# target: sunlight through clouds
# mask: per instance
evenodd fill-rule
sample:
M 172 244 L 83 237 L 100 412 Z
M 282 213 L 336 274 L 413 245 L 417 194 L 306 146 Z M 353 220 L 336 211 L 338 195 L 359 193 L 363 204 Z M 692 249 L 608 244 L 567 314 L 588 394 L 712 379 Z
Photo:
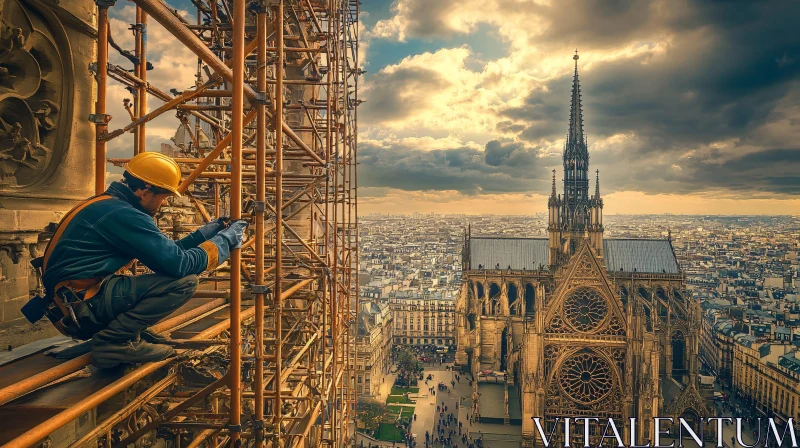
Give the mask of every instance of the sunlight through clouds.
M 560 156 L 567 130 L 574 50 L 578 48 L 585 128 L 589 144 L 591 172 L 599 168 L 605 193 L 627 194 L 625 206 L 632 210 L 660 195 L 666 207 L 679 207 L 682 198 L 699 209 L 711 205 L 712 198 L 725 196 L 725 207 L 755 208 L 757 203 L 775 213 L 796 208 L 792 197 L 800 192 L 800 56 L 800 40 L 789 17 L 800 15 L 800 4 L 786 0 L 741 4 L 738 9 L 692 0 L 634 0 L 627 2 L 565 0 L 560 2 L 504 0 L 395 0 L 384 15 L 365 31 L 372 47 L 379 41 L 395 42 L 383 66 L 372 66 L 361 87 L 360 134 L 363 150 L 362 173 L 373 169 L 379 176 L 365 175 L 364 187 L 413 192 L 417 204 L 425 197 L 421 185 L 428 186 L 437 198 L 445 191 L 457 191 L 470 197 L 453 199 L 455 205 L 510 194 L 547 194 L 552 168 L 561 173 Z M 479 39 L 487 27 L 500 38 L 505 51 L 499 57 L 483 54 L 480 59 L 465 41 Z M 393 162 L 402 166 L 410 182 L 386 172 Z M 380 205 L 377 196 L 366 205 L 367 212 Z M 491 164 L 507 160 L 519 161 L 518 165 Z

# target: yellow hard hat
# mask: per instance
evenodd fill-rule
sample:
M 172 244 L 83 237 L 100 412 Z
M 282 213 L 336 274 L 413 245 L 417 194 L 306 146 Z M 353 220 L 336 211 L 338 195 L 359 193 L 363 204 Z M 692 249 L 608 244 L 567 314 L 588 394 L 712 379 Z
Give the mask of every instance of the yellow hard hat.
M 125 170 L 131 175 L 153 186 L 169 191 L 180 198 L 181 194 L 178 190 L 181 180 L 181 173 L 180 168 L 177 163 L 171 158 L 163 154 L 154 152 L 144 152 L 134 156 L 129 162 L 124 165 Z

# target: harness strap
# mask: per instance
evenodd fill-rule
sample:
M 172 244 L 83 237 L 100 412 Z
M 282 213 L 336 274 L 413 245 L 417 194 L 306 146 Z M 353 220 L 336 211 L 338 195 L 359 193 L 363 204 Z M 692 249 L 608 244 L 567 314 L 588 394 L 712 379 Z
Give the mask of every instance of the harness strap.
M 84 296 L 84 300 L 91 298 L 99 291 L 103 277 L 95 277 L 86 279 L 66 280 L 58 283 L 54 288 L 52 292 L 52 297 L 54 302 L 66 317 L 69 315 L 69 310 L 58 295 L 54 293 L 60 288 L 66 286 L 74 292 L 85 292 Z M 76 206 L 65 215 L 60 222 L 55 233 L 46 247 L 42 262 L 41 274 L 43 278 L 49 258 L 68 225 L 77 214 L 86 207 L 94 203 L 112 198 L 110 195 L 102 194 L 89 199 Z
M 78 205 L 65 215 L 60 222 L 55 233 L 46 247 L 43 258 L 42 269 L 41 269 L 43 276 L 50 256 L 57 243 L 71 220 L 73 219 L 75 215 L 89 205 L 102 200 L 111 199 L 111 196 L 106 194 L 102 194 L 89 199 Z

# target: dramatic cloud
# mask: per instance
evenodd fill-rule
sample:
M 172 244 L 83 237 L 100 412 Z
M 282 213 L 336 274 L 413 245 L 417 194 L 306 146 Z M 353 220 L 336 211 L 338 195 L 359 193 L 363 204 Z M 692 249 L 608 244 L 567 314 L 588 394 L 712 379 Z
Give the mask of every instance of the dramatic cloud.
M 367 81 L 361 95 L 367 100 L 360 110 L 359 118 L 363 124 L 404 131 L 410 135 L 433 135 L 439 138 L 451 132 L 457 132 L 469 139 L 482 133 L 486 136 L 495 126 L 496 111 L 505 104 L 502 91 L 489 88 L 486 84 L 487 72 L 472 71 L 467 67 L 471 52 L 467 46 L 411 56 L 403 59 L 399 63 L 384 67 Z
M 363 170 L 373 186 L 409 190 L 454 190 L 470 195 L 531 192 L 546 194 L 548 170 L 557 167 L 567 129 L 574 47 L 580 47 L 579 65 L 586 131 L 589 139 L 592 171 L 599 168 L 603 193 L 632 192 L 736 198 L 787 198 L 800 192 L 800 36 L 795 30 L 800 3 L 790 0 L 715 2 L 688 0 L 568 0 L 552 1 L 482 0 L 395 0 L 389 16 L 377 21 L 369 31 L 370 38 L 407 43 L 409 52 L 385 67 L 375 67 L 365 80 L 362 128 L 370 143 L 362 146 Z M 509 49 L 495 60 L 477 61 L 470 46 L 453 47 L 459 38 L 473 38 L 483 24 L 492 27 Z M 449 136 L 450 142 L 431 152 L 400 141 L 410 136 L 437 140 Z M 474 142 L 470 148 L 459 147 L 458 140 Z
M 487 142 L 485 148 L 477 149 L 468 143 L 446 149 L 425 149 L 409 146 L 409 140 L 376 142 L 367 140 L 360 143 L 359 152 L 359 183 L 365 187 L 385 187 L 413 191 L 436 190 L 454 190 L 466 195 L 512 192 L 546 191 L 548 182 L 546 165 L 554 162 L 552 157 L 538 157 L 539 150 L 516 143 Z

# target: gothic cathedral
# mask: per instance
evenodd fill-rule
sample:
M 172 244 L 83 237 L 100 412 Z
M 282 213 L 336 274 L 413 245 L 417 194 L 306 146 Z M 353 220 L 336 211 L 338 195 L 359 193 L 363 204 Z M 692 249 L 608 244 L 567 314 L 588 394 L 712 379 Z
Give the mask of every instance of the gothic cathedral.
M 533 446 L 535 428 L 532 417 L 541 417 L 544 423 L 560 417 L 612 417 L 628 423 L 630 417 L 638 417 L 637 443 L 653 439 L 652 417 L 683 417 L 692 422 L 709 415 L 697 388 L 697 356 L 700 315 L 699 304 L 685 291 L 685 278 L 676 259 L 670 239 L 603 239 L 603 205 L 597 172 L 594 193 L 590 196 L 588 141 L 584 134 L 576 51 L 568 133 L 563 154 L 563 194 L 557 194 L 554 170 L 548 209 L 548 238 L 466 237 L 463 258 L 463 285 L 457 304 L 457 342 L 456 365 L 473 373 L 473 410 L 482 421 L 522 425 L 523 446 Z M 582 441 L 582 431 L 573 430 L 577 438 Z M 629 437 L 627 426 L 623 437 L 627 444 Z

